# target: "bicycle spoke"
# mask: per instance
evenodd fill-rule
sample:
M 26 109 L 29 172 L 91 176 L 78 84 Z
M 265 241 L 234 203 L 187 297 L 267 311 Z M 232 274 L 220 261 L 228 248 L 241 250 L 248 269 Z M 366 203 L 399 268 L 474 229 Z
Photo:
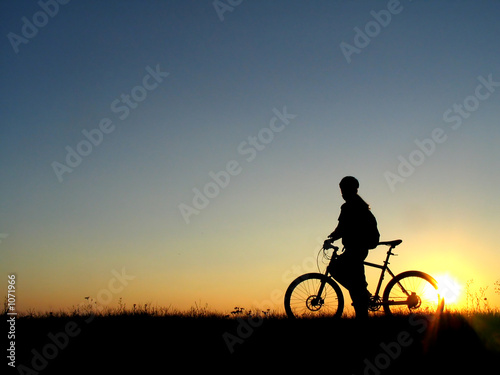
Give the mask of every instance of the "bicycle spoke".
M 437 289 L 425 276 L 418 272 L 409 272 L 406 276 L 394 281 L 392 287 L 388 286 L 390 292 L 385 297 L 384 303 L 386 303 L 385 310 L 390 310 L 391 313 L 406 313 L 410 312 L 429 313 L 434 313 L 438 307 L 439 299 Z

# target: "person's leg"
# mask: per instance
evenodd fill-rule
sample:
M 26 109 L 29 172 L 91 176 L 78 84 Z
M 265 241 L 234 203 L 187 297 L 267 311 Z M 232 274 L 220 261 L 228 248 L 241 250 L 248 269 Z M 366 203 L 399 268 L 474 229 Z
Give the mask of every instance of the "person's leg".
M 356 318 L 368 318 L 368 297 L 367 293 L 366 286 L 359 282 L 353 284 L 349 290 L 350 294 L 356 314 Z
M 368 250 L 364 250 L 353 253 L 349 267 L 350 269 L 350 288 L 348 289 L 353 303 L 357 319 L 366 319 L 368 316 L 368 307 L 369 303 L 368 296 L 367 284 L 365 275 L 363 262 L 368 253 Z
M 349 281 L 350 283 L 351 277 L 351 262 L 348 256 L 344 253 L 338 257 L 332 265 L 332 267 L 329 271 L 335 280 L 339 283 L 344 287 L 349 290 L 350 286 Z

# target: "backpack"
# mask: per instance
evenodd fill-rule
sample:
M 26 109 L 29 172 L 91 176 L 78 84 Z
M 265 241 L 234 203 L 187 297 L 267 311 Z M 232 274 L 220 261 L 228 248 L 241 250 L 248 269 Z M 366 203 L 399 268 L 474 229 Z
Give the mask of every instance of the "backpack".
M 377 223 L 376 219 L 372 212 L 368 210 L 366 216 L 363 230 L 364 234 L 364 241 L 369 249 L 373 249 L 377 247 L 380 239 L 380 234 L 378 230 Z

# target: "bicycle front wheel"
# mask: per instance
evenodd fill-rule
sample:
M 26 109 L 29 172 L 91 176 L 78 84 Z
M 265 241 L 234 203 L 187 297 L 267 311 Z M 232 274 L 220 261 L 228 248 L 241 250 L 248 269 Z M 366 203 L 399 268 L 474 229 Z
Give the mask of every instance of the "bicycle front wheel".
M 285 297 L 284 301 L 286 314 L 290 318 L 341 317 L 344 305 L 344 301 L 342 291 L 336 282 L 330 278 L 322 274 L 316 273 L 311 273 L 300 276 L 292 282 L 285 293 Z
M 442 302 L 439 296 L 437 282 L 433 277 L 423 272 L 417 271 L 408 271 L 395 276 L 387 285 L 384 291 L 383 300 L 383 304 L 384 312 L 389 315 L 396 314 L 420 313 L 423 314 L 433 314 L 443 308 Z

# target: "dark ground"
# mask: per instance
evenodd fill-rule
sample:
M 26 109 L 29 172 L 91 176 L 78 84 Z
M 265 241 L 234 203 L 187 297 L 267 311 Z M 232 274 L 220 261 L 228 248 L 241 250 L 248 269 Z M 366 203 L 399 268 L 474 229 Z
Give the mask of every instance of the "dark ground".
M 389 318 L 385 317 L 371 318 L 364 326 L 351 319 L 333 320 L 292 320 L 276 318 L 263 319 L 202 317 L 165 317 L 124 315 L 93 318 L 89 323 L 84 317 L 46 318 L 19 318 L 16 323 L 16 370 L 8 366 L 9 361 L 4 354 L 2 367 L 13 374 L 111 374 L 127 373 L 148 374 L 177 372 L 232 373 L 252 371 L 256 373 L 310 372 L 314 374 L 325 371 L 332 374 L 499 374 L 500 352 L 488 349 L 486 341 L 478 336 L 465 319 L 458 315 L 444 315 L 432 322 L 421 316 Z M 499 331 L 491 333 L 498 338 Z

